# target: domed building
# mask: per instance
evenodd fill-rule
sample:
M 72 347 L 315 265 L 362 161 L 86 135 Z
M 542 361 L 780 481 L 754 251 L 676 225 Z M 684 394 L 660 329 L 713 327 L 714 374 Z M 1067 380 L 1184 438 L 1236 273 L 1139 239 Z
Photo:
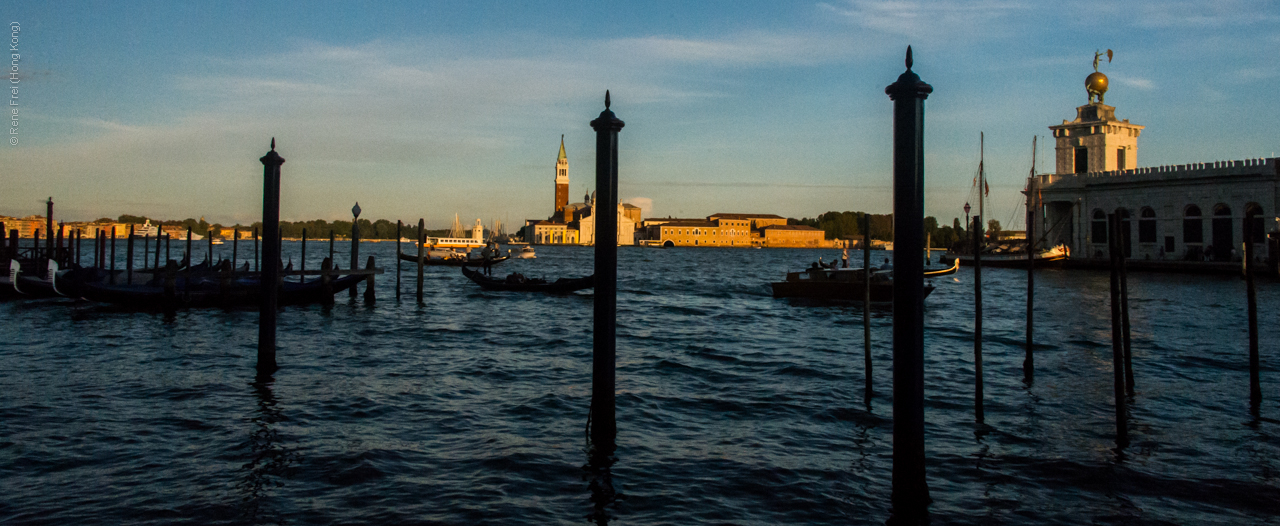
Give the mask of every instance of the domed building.
M 1036 233 L 1049 247 L 1060 243 L 1069 247 L 1072 259 L 1106 258 L 1108 243 L 1107 215 L 1115 214 L 1122 220 L 1121 246 L 1126 255 L 1135 260 L 1238 261 L 1243 249 L 1246 216 L 1252 217 L 1254 253 L 1268 257 L 1274 263 L 1280 254 L 1268 254 L 1264 234 L 1276 231 L 1280 220 L 1280 178 L 1275 157 L 1143 167 L 1137 164 L 1138 142 L 1144 127 L 1116 117 L 1116 108 L 1102 103 L 1110 83 L 1106 75 L 1098 71 L 1086 76 L 1087 104 L 1076 108 L 1076 119 L 1049 127 L 1056 142 L 1055 173 L 1034 176 L 1028 183 L 1028 196 L 1041 204 L 1033 222 Z

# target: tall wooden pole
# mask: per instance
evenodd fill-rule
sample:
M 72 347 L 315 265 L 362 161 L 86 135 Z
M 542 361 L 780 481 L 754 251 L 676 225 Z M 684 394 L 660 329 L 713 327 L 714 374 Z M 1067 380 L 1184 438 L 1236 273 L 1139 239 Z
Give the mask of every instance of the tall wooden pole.
M 353 218 L 351 235 L 352 245 L 350 257 L 350 267 L 353 271 L 359 268 L 359 248 L 360 236 L 358 220 L 361 210 L 357 202 L 352 208 Z M 353 299 L 357 297 L 357 288 L 354 284 L 349 290 L 349 297 Z
M 126 284 L 132 284 L 133 272 L 134 250 L 134 227 L 131 223 L 129 227 L 128 236 L 126 243 Z
M 110 283 L 113 284 L 116 282 L 115 269 L 116 271 L 116 228 L 113 224 L 111 228 L 110 257 Z
M 307 236 L 307 232 L 306 228 L 302 228 L 300 265 L 300 270 L 305 272 L 306 268 L 306 264 L 307 252 L 306 248 Z M 305 274 L 299 276 L 299 282 L 305 281 Z
M 919 256 L 923 247 L 924 158 L 924 100 L 934 89 L 911 70 L 913 62 L 911 48 L 907 48 L 905 64 L 908 69 L 884 90 L 894 103 L 893 119 L 894 123 L 894 250 L 893 363 L 893 433 L 892 514 L 890 522 L 896 524 L 915 524 L 927 522 L 929 495 L 925 474 L 924 409 L 924 323 L 923 262 Z
M 236 227 L 233 231 L 233 252 L 232 256 L 233 264 L 233 271 L 234 273 L 238 264 L 238 249 L 239 231 Z
M 47 202 L 47 215 L 46 219 L 47 225 L 47 232 L 45 258 L 54 258 L 53 248 L 54 235 L 54 225 L 53 212 L 54 204 L 50 195 Z
M 974 215 L 971 230 L 974 234 L 973 238 L 974 294 L 975 307 L 974 334 L 974 349 L 973 353 L 975 377 L 974 405 L 976 422 L 983 423 L 985 416 L 983 400 L 984 396 L 982 342 L 983 344 L 983 309 L 981 275 L 981 254 L 983 246 L 983 236 L 982 215 Z
M 396 250 L 396 298 L 399 299 L 401 295 L 401 259 L 400 257 L 402 253 L 401 239 L 402 221 L 398 220 L 397 223 L 396 238 L 395 242 Z
M 1034 376 L 1033 332 L 1034 317 L 1033 313 L 1034 305 L 1034 269 L 1036 245 L 1035 240 L 1035 220 L 1039 210 L 1038 201 L 1033 202 L 1036 198 L 1036 185 L 1034 175 L 1034 159 L 1035 149 L 1033 140 L 1033 163 L 1032 176 L 1029 182 L 1028 187 L 1026 223 L 1027 278 L 1026 331 L 1025 354 L 1023 365 L 1024 381 L 1031 382 Z
M 596 149 L 596 184 L 598 213 L 595 225 L 593 339 L 591 419 L 591 439 L 594 456 L 601 459 L 611 457 L 615 449 L 616 429 L 615 397 L 616 393 L 616 302 L 617 270 L 617 215 L 614 211 L 618 204 L 618 133 L 625 125 L 609 108 L 611 102 L 609 92 L 605 91 L 605 110 L 589 124 L 597 132 Z
M 276 325 L 280 274 L 279 213 L 281 166 L 286 161 L 275 150 L 275 142 L 273 137 L 270 151 L 260 159 L 264 167 L 264 177 L 262 233 L 266 241 L 263 245 L 262 267 L 260 283 L 261 293 L 257 370 L 260 376 L 272 375 L 278 368 L 276 357 Z
M 1251 407 L 1256 414 L 1259 410 L 1261 402 L 1259 341 L 1257 315 L 1256 292 L 1253 272 L 1254 240 L 1260 233 L 1254 231 L 1254 215 L 1252 211 L 1247 211 L 1244 226 L 1244 270 L 1246 283 L 1249 342 L 1250 392 Z
M 871 311 L 871 280 L 872 276 L 871 257 L 870 214 L 864 213 L 862 218 L 863 238 L 863 255 L 864 263 L 863 267 L 864 281 L 863 313 L 865 396 L 868 401 L 873 391 L 873 369 L 870 319 Z
M 424 218 L 420 218 L 418 226 L 417 263 L 417 300 L 420 305 L 423 301 L 424 262 L 424 254 L 426 254 L 426 247 L 425 222 Z
M 1127 268 L 1125 250 L 1129 245 L 1127 236 L 1122 235 L 1128 233 L 1128 226 L 1121 230 L 1122 236 L 1117 238 L 1117 257 L 1119 272 L 1122 338 L 1123 344 L 1123 360 L 1126 391 L 1130 397 L 1134 394 L 1134 378 L 1131 348 L 1131 334 L 1128 303 L 1127 282 Z M 1126 225 L 1132 224 L 1126 221 Z M 1118 225 L 1120 220 L 1118 216 Z
M 1108 242 L 1110 257 L 1110 295 L 1113 351 L 1113 375 L 1115 406 L 1116 440 L 1118 447 L 1122 448 L 1128 446 L 1126 399 L 1125 391 L 1123 339 L 1122 332 L 1120 286 L 1121 245 L 1120 238 L 1121 230 L 1118 216 L 1114 213 L 1108 215 L 1109 231 Z

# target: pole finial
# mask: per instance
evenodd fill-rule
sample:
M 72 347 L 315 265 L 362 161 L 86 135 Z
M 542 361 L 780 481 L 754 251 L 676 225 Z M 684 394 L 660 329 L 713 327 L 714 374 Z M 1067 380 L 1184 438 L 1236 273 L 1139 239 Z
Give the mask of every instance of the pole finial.
M 905 62 L 907 69 L 911 69 L 913 65 L 912 47 L 909 44 L 907 48 Z
M 275 141 L 274 136 L 271 140 L 271 151 L 274 151 L 275 149 Z
M 605 103 L 606 109 L 609 109 L 611 103 L 609 90 L 606 90 Z

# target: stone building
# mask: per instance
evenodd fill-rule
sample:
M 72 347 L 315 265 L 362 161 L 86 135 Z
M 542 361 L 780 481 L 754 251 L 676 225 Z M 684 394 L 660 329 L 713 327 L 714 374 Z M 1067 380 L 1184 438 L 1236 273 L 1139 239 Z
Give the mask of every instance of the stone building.
M 1029 199 L 1041 205 L 1033 221 L 1037 232 L 1049 246 L 1065 244 L 1073 257 L 1105 257 L 1107 250 L 1107 215 L 1114 213 L 1121 219 L 1121 246 L 1128 257 L 1137 259 L 1204 260 L 1226 261 L 1240 258 L 1247 215 L 1253 217 L 1255 253 L 1265 254 L 1264 231 L 1274 231 L 1280 219 L 1280 174 L 1275 157 L 1137 168 L 1138 139 L 1144 127 L 1115 118 L 1115 107 L 1092 101 L 1077 108 L 1077 118 L 1050 127 L 1056 142 L 1055 173 L 1038 175 L 1028 182 Z M 1106 76 L 1096 72 L 1089 79 L 1102 78 L 1101 91 L 1106 92 Z
M 673 218 L 645 220 L 642 228 L 644 244 L 670 247 L 679 246 L 744 247 L 758 246 L 762 247 L 823 248 L 836 246 L 837 242 L 826 240 L 824 231 L 804 225 L 787 225 L 787 219 L 771 214 L 714 214 L 704 219 L 679 219 Z
M 568 203 L 569 182 L 567 157 L 562 136 L 559 153 L 556 164 L 554 203 L 553 214 L 545 220 L 526 220 L 520 236 L 526 241 L 535 244 L 572 244 L 593 245 L 595 241 L 595 216 L 597 207 L 595 202 L 594 193 L 586 195 L 582 203 Z M 634 245 L 636 226 L 641 222 L 641 211 L 638 207 L 624 203 L 616 204 L 618 217 L 617 241 L 619 245 Z

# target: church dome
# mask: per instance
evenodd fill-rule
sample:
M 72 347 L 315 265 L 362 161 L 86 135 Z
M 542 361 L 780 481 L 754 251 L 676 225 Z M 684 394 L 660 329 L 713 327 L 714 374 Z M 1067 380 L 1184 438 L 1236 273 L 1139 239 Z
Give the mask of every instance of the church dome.
M 1091 94 L 1095 93 L 1100 95 L 1105 93 L 1108 88 L 1108 77 L 1102 73 L 1096 71 L 1087 76 L 1085 83 L 1087 91 Z

